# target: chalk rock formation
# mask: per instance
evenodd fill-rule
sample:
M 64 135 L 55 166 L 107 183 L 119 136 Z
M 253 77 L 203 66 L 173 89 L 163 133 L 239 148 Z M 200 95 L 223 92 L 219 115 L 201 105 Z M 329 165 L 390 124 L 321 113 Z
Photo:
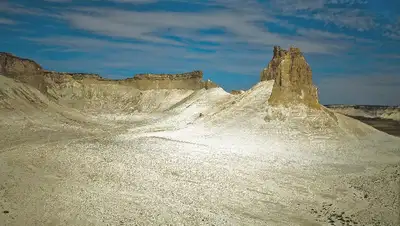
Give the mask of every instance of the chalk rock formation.
M 178 74 L 137 74 L 132 78 L 120 81 L 124 84 L 128 84 L 133 86 L 138 89 L 142 90 L 161 89 L 177 89 L 196 90 L 204 88 L 208 89 L 218 87 L 217 85 L 209 80 L 203 82 L 203 72 L 198 70 L 190 72 Z
M 303 104 L 311 108 L 315 108 L 319 109 L 321 106 L 318 102 L 317 88 L 312 84 L 312 72 L 310 67 L 299 48 L 290 47 L 289 50 L 284 50 L 275 45 L 272 59 L 266 68 L 261 72 L 261 81 L 268 80 L 275 80 L 271 96 L 268 101 L 270 105 L 279 105 L 288 106 L 294 104 Z
M 50 92 L 53 97 L 59 88 L 66 87 L 71 87 L 71 83 L 94 84 L 100 83 L 105 84 L 127 85 L 135 89 L 143 90 L 164 89 L 176 89 L 193 90 L 214 88 L 219 86 L 209 80 L 203 81 L 203 71 L 196 71 L 179 74 L 138 74 L 131 78 L 120 80 L 106 79 L 97 74 L 85 73 L 73 73 L 49 71 L 45 70 L 38 64 L 32 60 L 21 58 L 9 53 L 4 53 L 0 52 L 0 74 L 20 81 L 28 84 L 38 89 L 43 93 L 48 94 Z
M 178 74 L 136 74 L 133 78 L 133 79 L 138 80 L 179 80 L 194 79 L 199 81 L 202 80 L 203 76 L 203 72 L 198 70 L 196 71 Z

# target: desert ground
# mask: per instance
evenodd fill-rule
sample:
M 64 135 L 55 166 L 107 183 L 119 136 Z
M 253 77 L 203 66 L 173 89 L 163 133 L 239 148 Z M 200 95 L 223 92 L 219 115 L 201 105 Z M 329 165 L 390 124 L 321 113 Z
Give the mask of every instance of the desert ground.
M 385 132 L 394 136 L 400 137 L 400 121 L 396 120 L 388 119 L 377 118 L 373 118 L 358 116 L 349 116 L 353 118 L 354 118 L 371 126 L 377 129 Z
M 73 93 L 63 93 L 64 105 L 54 102 L 33 88 L 0 75 L 0 225 L 394 225 L 400 225 L 400 138 L 387 134 L 357 120 L 325 109 L 319 112 L 298 105 L 289 109 L 270 106 L 268 101 L 274 81 L 262 81 L 249 90 L 238 95 L 231 95 L 220 88 L 192 91 L 173 90 L 145 91 L 139 95 L 128 90 L 116 92 L 112 86 L 75 88 Z M 129 102 L 133 97 L 138 98 L 134 103 Z

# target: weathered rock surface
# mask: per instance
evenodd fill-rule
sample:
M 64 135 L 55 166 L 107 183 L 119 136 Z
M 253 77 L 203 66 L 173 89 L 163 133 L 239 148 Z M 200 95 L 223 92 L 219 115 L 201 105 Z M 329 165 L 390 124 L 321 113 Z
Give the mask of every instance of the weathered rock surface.
M 246 91 L 240 90 L 231 90 L 231 92 L 230 93 L 234 95 L 238 95 L 243 93 Z
M 71 87 L 66 83 L 73 83 L 78 82 L 84 84 L 95 84 L 99 83 L 104 84 L 109 84 L 126 85 L 132 88 L 141 90 L 164 89 L 173 89 L 196 90 L 205 88 L 206 89 L 218 87 L 219 86 L 209 80 L 205 81 L 203 79 L 203 71 L 196 71 L 179 74 L 139 74 L 131 78 L 120 80 L 106 79 L 97 74 L 85 73 L 73 73 L 49 71 L 45 70 L 33 60 L 21 58 L 9 53 L 2 52 L 0 55 L 0 74 L 4 75 L 28 84 L 38 89 L 47 95 L 51 91 L 53 97 L 57 88 Z
M 199 80 L 199 81 L 203 79 L 203 72 L 198 70 L 196 70 L 196 71 L 178 74 L 137 74 L 132 78 L 135 80 L 178 80 L 195 79 Z
M 312 72 L 310 67 L 299 48 L 290 47 L 289 50 L 284 50 L 275 45 L 273 57 L 267 67 L 261 72 L 261 81 L 270 80 L 275 80 L 271 96 L 269 99 L 269 104 L 274 105 L 281 105 L 288 106 L 294 104 L 303 104 L 311 108 L 322 108 L 318 101 L 317 89 L 312 82 Z
M 41 66 L 35 62 L 31 60 L 18 57 L 10 53 L 0 52 L 0 73 L 7 74 L 12 74 L 31 73 L 35 73 L 43 70 Z
M 122 84 L 127 84 L 141 90 L 162 89 L 175 89 L 196 90 L 204 88 L 206 89 L 218 87 L 217 85 L 209 80 L 203 81 L 203 71 L 195 71 L 191 72 L 177 74 L 138 74 L 131 78 L 118 81 Z
M 28 84 L 36 88 L 42 92 L 46 92 L 46 87 L 44 79 L 42 75 L 43 68 L 38 64 L 32 60 L 21 58 L 9 53 L 0 52 L 0 73 L 6 76 L 14 79 Z

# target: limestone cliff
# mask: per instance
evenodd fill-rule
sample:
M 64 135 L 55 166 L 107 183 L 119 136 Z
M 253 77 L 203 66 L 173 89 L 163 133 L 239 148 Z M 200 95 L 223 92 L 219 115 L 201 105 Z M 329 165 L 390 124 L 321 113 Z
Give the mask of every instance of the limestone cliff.
M 190 72 L 178 74 L 138 74 L 131 78 L 119 81 L 122 84 L 127 84 L 133 86 L 138 89 L 142 90 L 161 89 L 177 89 L 196 90 L 204 88 L 208 89 L 218 87 L 217 85 L 209 80 L 205 81 L 203 79 L 203 72 L 198 70 Z
M 213 88 L 218 86 L 209 80 L 204 82 L 203 77 L 203 71 L 196 71 L 179 74 L 139 74 L 131 78 L 120 80 L 106 79 L 97 74 L 85 73 L 73 73 L 49 71 L 45 70 L 38 64 L 32 60 L 21 58 L 9 53 L 0 53 L 0 74 L 4 75 L 28 84 L 38 89 L 45 94 L 53 93 L 50 95 L 54 96 L 57 88 L 58 89 L 72 86 L 66 83 L 73 83 L 77 82 L 83 84 L 109 84 L 126 85 L 132 88 L 141 90 L 164 89 L 178 89 L 193 90 Z
M 310 67 L 299 48 L 290 47 L 289 50 L 284 50 L 277 46 L 275 46 L 272 60 L 269 63 L 267 68 L 264 69 L 261 74 L 261 81 L 268 80 L 275 80 L 271 96 L 268 101 L 270 105 L 281 105 L 288 106 L 294 104 L 300 104 L 300 103 L 312 108 L 320 108 L 321 106 L 318 102 L 317 88 L 312 84 L 312 72 Z

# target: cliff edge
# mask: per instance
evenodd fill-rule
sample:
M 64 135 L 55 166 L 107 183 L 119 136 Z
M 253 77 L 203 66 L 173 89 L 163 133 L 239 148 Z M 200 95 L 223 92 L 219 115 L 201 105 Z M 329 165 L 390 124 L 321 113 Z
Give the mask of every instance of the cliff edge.
M 303 104 L 311 108 L 319 109 L 321 106 L 318 101 L 317 89 L 312 82 L 312 71 L 304 56 L 299 48 L 290 47 L 289 50 L 282 50 L 279 46 L 275 46 L 273 52 L 273 57 L 266 68 L 261 73 L 261 81 L 270 80 L 275 80 L 271 96 L 268 101 L 270 105 L 274 106 L 279 105 L 289 106 L 295 104 Z
M 50 71 L 43 69 L 39 64 L 32 60 L 18 57 L 10 53 L 0 52 L 0 74 L 17 80 L 30 85 L 38 89 L 43 93 L 47 93 L 47 89 L 52 89 L 62 84 L 76 82 L 88 84 L 89 83 L 101 83 L 127 85 L 140 90 L 165 89 L 175 89 L 196 90 L 205 88 L 206 89 L 218 87 L 219 86 L 209 80 L 205 81 L 203 79 L 203 72 L 198 70 L 191 72 L 176 74 L 138 74 L 131 78 L 119 80 L 109 79 L 104 78 L 97 74 L 89 73 L 74 73 Z

